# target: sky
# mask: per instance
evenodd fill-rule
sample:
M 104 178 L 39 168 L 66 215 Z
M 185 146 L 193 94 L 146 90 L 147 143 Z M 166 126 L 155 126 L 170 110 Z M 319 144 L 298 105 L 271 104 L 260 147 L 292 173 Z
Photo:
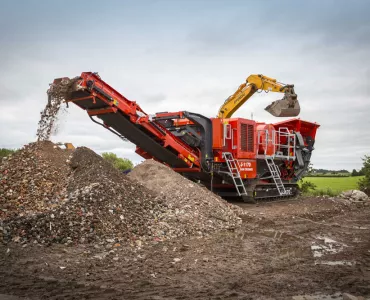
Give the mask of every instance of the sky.
M 127 1 L 42 1 L 10 1 L 0 0 L 0 147 L 17 148 L 35 140 L 38 120 L 47 100 L 46 91 L 54 78 L 76 76 L 85 71 L 98 72 L 102 79 L 131 100 L 135 101 L 148 113 L 187 110 L 214 118 L 225 99 L 251 74 L 263 74 L 285 83 L 294 84 L 301 106 L 300 119 L 320 123 L 312 159 L 315 168 L 339 169 L 361 169 L 363 155 L 370 155 L 370 17 L 370 1 L 276 1 L 199 0 Z M 76 106 L 70 106 L 67 113 L 61 117 L 58 134 L 52 137 L 53 142 L 71 142 L 76 146 L 86 146 L 100 153 L 109 151 L 138 163 L 142 159 L 134 153 L 135 146 L 120 139 L 103 128 L 91 122 L 86 113 Z M 263 110 L 272 100 L 281 99 L 281 94 L 262 93 L 255 95 L 236 112 L 235 117 L 253 118 L 258 121 L 269 122 L 281 121 Z

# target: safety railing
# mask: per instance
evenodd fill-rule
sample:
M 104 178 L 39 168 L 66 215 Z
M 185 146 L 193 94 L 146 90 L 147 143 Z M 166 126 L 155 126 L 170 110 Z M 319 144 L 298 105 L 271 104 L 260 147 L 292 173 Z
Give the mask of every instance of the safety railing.
M 295 160 L 296 138 L 295 134 L 289 131 L 289 129 L 285 127 L 281 127 L 277 130 L 258 130 L 257 133 L 258 158 L 264 158 L 269 157 L 278 159 L 291 160 Z M 259 152 L 262 145 L 263 153 Z

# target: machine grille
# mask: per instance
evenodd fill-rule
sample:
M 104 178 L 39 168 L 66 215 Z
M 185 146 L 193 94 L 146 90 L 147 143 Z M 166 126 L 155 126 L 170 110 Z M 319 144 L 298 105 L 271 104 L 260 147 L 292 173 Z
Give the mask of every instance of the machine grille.
M 253 152 L 254 150 L 254 130 L 253 125 L 245 124 L 241 124 L 241 150 L 244 151 L 249 152 Z
M 247 139 L 248 139 L 247 146 L 247 151 L 249 152 L 253 152 L 254 150 L 254 126 L 252 125 L 246 125 L 248 126 L 248 130 Z
M 241 150 L 243 151 L 247 151 L 247 124 L 241 124 L 241 134 L 240 138 L 241 142 Z

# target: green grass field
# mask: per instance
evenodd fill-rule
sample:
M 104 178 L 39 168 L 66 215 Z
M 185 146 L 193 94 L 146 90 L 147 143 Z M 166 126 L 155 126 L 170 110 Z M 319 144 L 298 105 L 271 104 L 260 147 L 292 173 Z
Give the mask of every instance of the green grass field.
M 364 176 L 360 176 L 356 177 L 307 177 L 302 180 L 307 181 L 314 183 L 316 186 L 316 190 L 312 193 L 319 195 L 323 194 L 336 195 L 343 191 L 354 189 L 358 189 L 357 182 Z

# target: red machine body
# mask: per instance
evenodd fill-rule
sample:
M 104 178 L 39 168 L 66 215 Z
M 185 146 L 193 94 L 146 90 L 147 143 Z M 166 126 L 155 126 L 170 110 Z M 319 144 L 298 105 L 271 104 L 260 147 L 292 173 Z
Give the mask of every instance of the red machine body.
M 72 102 L 86 110 L 91 119 L 125 140 L 129 140 L 137 146 L 136 153 L 146 159 L 154 159 L 169 166 L 189 179 L 200 182 L 215 192 L 225 196 L 245 196 L 257 198 L 274 197 L 282 195 L 281 189 L 285 191 L 287 186 L 292 185 L 291 191 L 285 194 L 293 195 L 296 190 L 296 183 L 302 176 L 308 166 L 312 151 L 318 124 L 305 121 L 296 118 L 273 124 L 268 124 L 241 118 L 222 119 L 218 118 L 208 118 L 196 113 L 192 113 L 187 111 L 158 113 L 151 115 L 145 113 L 137 103 L 126 98 L 102 80 L 96 73 L 85 72 L 74 81 L 66 97 L 66 102 Z M 276 182 L 279 176 L 284 186 L 279 189 L 280 181 Z M 61 79 L 56 79 L 53 84 L 58 84 Z M 95 117 L 103 121 L 98 122 Z

